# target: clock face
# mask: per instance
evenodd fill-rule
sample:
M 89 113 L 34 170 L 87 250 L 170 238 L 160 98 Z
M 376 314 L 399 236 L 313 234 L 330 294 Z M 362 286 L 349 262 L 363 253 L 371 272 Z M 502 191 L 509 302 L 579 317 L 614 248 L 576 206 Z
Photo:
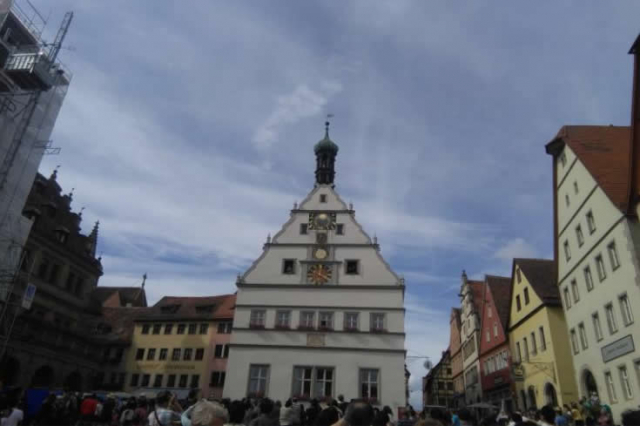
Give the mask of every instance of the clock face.
M 329 216 L 325 213 L 321 213 L 316 216 L 314 220 L 315 224 L 318 229 L 326 229 L 330 223 L 330 219 Z
M 323 212 L 319 213 L 310 213 L 309 218 L 309 224 L 308 229 L 315 230 L 330 230 L 335 229 L 336 213 L 328 213 Z
M 327 250 L 324 248 L 320 247 L 315 249 L 313 254 L 315 259 L 323 260 L 327 258 L 328 254 Z
M 307 274 L 307 278 L 309 282 L 315 285 L 321 285 L 327 283 L 331 278 L 332 273 L 330 268 L 325 265 L 311 265 L 308 270 Z

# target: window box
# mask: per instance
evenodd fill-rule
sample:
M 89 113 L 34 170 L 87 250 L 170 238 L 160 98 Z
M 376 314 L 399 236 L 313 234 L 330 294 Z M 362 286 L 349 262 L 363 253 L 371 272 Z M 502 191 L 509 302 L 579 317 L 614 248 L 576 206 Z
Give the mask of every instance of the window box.
M 307 394 L 304 394 L 300 395 L 295 395 L 291 398 L 296 398 L 300 401 L 308 401 L 312 398 L 309 397 L 311 396 Z
M 300 325 L 298 326 L 298 330 L 305 330 L 310 331 L 315 330 L 315 328 L 314 326 Z
M 260 323 L 250 323 L 249 326 L 249 328 L 254 329 L 264 329 L 265 327 L 265 325 Z
M 375 328 L 371 328 L 371 333 L 386 333 L 387 331 L 386 329 L 382 328 L 383 329 Z
M 264 397 L 264 392 L 249 392 L 248 395 L 249 398 L 260 398 Z
M 276 324 L 274 328 L 276 329 L 283 330 L 289 330 L 290 328 L 290 326 L 289 325 L 281 324 Z
M 364 402 L 366 402 L 373 405 L 377 405 L 378 403 L 378 399 L 374 397 L 370 397 L 372 398 L 362 398 L 361 400 Z

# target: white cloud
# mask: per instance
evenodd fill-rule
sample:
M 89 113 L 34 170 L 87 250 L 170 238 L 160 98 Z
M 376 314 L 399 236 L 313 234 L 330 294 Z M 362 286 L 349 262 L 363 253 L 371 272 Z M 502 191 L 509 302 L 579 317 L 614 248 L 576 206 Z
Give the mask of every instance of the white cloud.
M 503 246 L 494 253 L 494 257 L 503 260 L 510 261 L 514 258 L 535 258 L 537 253 L 536 249 L 532 245 L 528 243 L 522 238 L 516 238 L 509 241 Z

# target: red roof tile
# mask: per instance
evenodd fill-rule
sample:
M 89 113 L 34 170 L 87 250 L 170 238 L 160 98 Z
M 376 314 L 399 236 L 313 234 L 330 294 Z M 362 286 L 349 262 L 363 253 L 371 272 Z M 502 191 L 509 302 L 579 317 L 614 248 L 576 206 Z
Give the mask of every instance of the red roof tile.
M 538 259 L 517 259 L 513 259 L 514 267 L 517 264 L 540 299 L 545 303 L 552 304 L 556 304 L 560 302 L 560 295 L 556 281 L 555 264 L 554 260 Z
M 236 298 L 235 293 L 226 295 L 201 297 L 187 297 L 165 296 L 153 306 L 142 316 L 138 318 L 144 320 L 185 319 L 183 320 L 196 319 L 206 319 L 210 320 L 221 319 L 232 319 L 234 315 L 235 302 Z
M 507 330 L 507 325 L 509 317 L 510 306 L 512 291 L 512 281 L 510 277 L 504 277 L 487 275 L 486 278 L 488 289 L 491 293 L 495 307 L 503 328 L 503 330 Z

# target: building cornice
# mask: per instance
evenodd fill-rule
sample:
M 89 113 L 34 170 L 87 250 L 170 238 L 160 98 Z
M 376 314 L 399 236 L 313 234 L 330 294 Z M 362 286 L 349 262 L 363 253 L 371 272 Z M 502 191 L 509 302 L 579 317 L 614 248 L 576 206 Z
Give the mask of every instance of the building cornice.
M 276 350 L 287 349 L 313 350 L 324 351 L 351 352 L 365 352 L 370 353 L 374 352 L 387 353 L 394 353 L 406 355 L 406 349 L 382 349 L 359 347 L 339 347 L 317 346 L 306 346 L 284 345 L 266 345 L 256 344 L 234 343 L 229 343 L 228 345 L 233 348 L 243 348 L 266 349 L 272 349 Z
M 246 288 L 259 288 L 282 289 L 303 289 L 323 291 L 326 289 L 345 290 L 363 289 L 370 290 L 405 290 L 405 285 L 350 285 L 328 284 L 324 285 L 296 284 L 268 284 L 246 283 L 236 283 L 236 285 L 239 289 Z
M 261 333 L 269 331 L 274 332 L 294 332 L 306 334 L 311 333 L 318 333 L 325 334 L 340 333 L 354 335 L 371 335 L 384 336 L 388 335 L 395 336 L 405 336 L 405 332 L 392 332 L 386 331 L 382 332 L 360 331 L 336 330 L 305 329 L 287 328 L 262 328 L 240 327 L 233 327 L 233 331 L 256 331 Z
M 404 312 L 407 310 L 403 307 L 399 308 L 393 307 L 375 307 L 369 306 L 359 307 L 338 305 L 330 306 L 308 305 L 277 305 L 255 304 L 236 304 L 235 308 L 251 308 L 274 309 L 308 309 L 325 310 L 354 311 L 364 310 L 371 311 L 397 311 Z

